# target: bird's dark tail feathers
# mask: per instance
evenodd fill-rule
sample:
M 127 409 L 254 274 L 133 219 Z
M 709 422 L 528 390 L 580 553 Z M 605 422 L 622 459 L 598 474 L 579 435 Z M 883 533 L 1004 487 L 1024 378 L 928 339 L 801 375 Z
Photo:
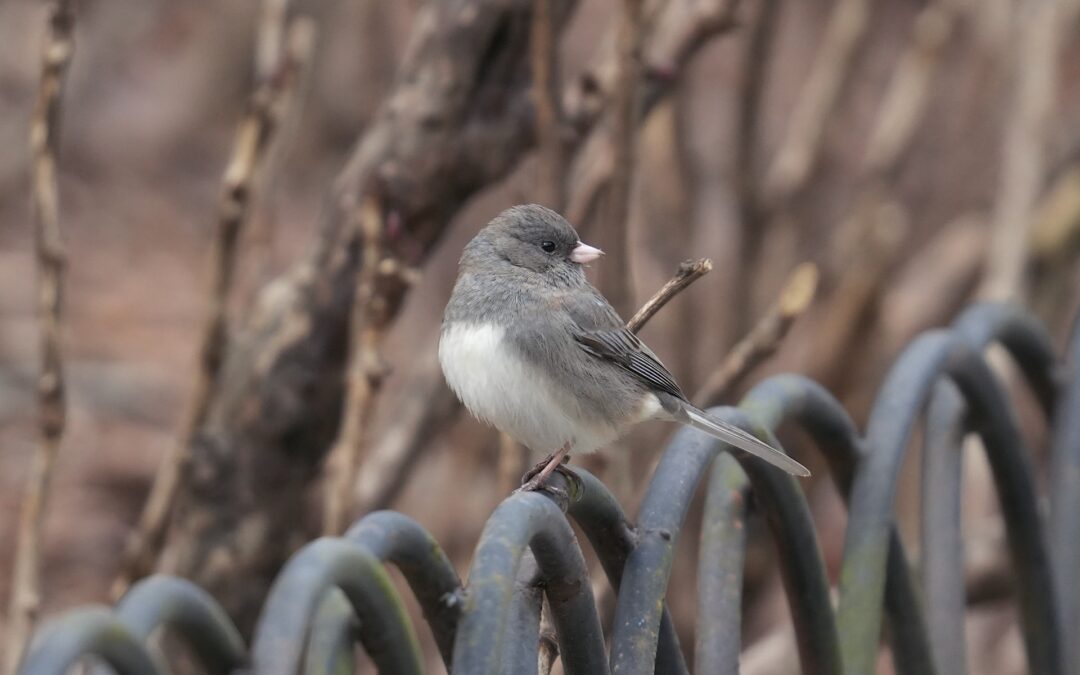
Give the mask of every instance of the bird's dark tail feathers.
M 683 405 L 687 416 L 687 423 L 694 428 L 737 447 L 795 476 L 806 477 L 812 475 L 805 467 L 782 451 L 762 441 L 738 427 L 718 419 L 690 405 Z

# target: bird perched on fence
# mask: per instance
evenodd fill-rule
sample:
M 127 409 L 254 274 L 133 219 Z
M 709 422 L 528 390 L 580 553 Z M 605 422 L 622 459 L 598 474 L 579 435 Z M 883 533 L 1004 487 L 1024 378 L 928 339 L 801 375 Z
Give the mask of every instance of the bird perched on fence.
M 571 452 L 589 453 L 613 441 L 634 425 L 653 418 L 686 424 L 733 445 L 795 475 L 808 476 L 809 472 L 795 460 L 737 427 L 712 416 L 693 406 L 658 357 L 630 330 L 603 296 L 586 280 L 584 266 L 603 254 L 600 250 L 581 242 L 575 229 L 558 213 L 538 205 L 515 206 L 499 214 L 468 243 L 461 258 L 458 277 L 443 318 L 438 357 L 448 384 L 472 414 L 536 452 L 552 453 L 530 473 L 523 489 L 537 489 Z

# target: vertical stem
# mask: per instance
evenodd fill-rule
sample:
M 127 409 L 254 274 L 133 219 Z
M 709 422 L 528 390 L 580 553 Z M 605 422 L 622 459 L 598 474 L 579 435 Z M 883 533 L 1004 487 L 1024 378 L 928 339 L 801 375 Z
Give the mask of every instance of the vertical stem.
M 631 192 L 636 157 L 637 97 L 641 78 L 642 18 L 642 0 L 624 0 L 622 20 L 617 38 L 618 50 L 618 74 L 612 102 L 613 174 L 604 197 L 600 245 L 609 253 L 601 267 L 600 288 L 616 310 L 622 314 L 631 309 L 632 294 L 628 239 Z
M 58 0 L 51 6 L 42 59 L 42 72 L 36 105 L 30 128 L 30 146 L 32 158 L 32 197 L 34 208 L 35 245 L 38 270 L 38 310 L 41 332 L 41 369 L 38 382 L 39 438 L 24 496 L 18 529 L 13 572 L 3 673 L 15 673 L 36 620 L 41 600 L 41 536 L 47 508 L 50 481 L 65 428 L 65 402 L 61 339 L 62 307 L 66 258 L 59 222 L 59 203 L 56 167 L 62 88 L 73 49 L 73 11 L 69 0 Z
M 1013 48 L 1014 58 L 1008 64 L 1015 67 L 1012 76 L 1014 96 L 1005 129 L 999 198 L 995 207 L 984 295 L 998 299 L 1020 299 L 1025 293 L 1025 269 L 1028 256 L 1028 229 L 1045 180 L 1044 149 L 1048 124 L 1054 107 L 1059 35 L 1057 0 L 1045 0 L 1018 7 L 1016 46 L 1003 44 L 1003 49 Z
M 295 19 L 284 33 L 285 44 L 280 47 L 277 67 L 262 72 L 248 103 L 248 109 L 237 130 L 229 162 L 224 173 L 219 201 L 216 237 L 213 242 L 208 280 L 207 308 L 200 331 L 198 372 L 176 442 L 160 466 L 136 528 L 128 540 L 120 573 L 111 592 L 115 598 L 121 595 L 132 581 L 152 571 L 164 542 L 173 506 L 183 485 L 191 458 L 191 447 L 205 421 L 219 383 L 220 370 L 228 349 L 228 325 L 227 306 L 235 272 L 239 236 L 250 215 L 261 167 L 282 115 L 282 106 L 301 66 L 309 57 L 314 39 L 314 27 L 309 20 Z
M 352 506 L 360 459 L 377 391 L 381 383 L 383 372 L 382 362 L 378 350 L 385 327 L 385 299 L 380 296 L 378 288 L 383 251 L 383 221 L 378 201 L 371 196 L 362 205 L 358 220 L 363 250 L 351 320 L 352 351 L 350 355 L 346 400 L 339 436 L 328 457 L 327 466 L 331 468 L 326 496 L 323 524 L 324 535 L 339 535 L 344 531 Z
M 566 194 L 563 178 L 565 163 L 561 134 L 562 112 L 558 97 L 560 88 L 558 51 L 554 26 L 552 0 L 534 0 L 530 39 L 533 84 L 532 93 L 536 114 L 536 129 L 539 152 L 538 202 L 560 212 L 564 209 Z

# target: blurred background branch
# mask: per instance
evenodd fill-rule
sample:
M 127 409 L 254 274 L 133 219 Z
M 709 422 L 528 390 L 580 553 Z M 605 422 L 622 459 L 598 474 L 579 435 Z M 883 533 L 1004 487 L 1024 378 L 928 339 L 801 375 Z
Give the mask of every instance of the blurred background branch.
M 41 49 L 40 74 L 36 104 L 30 124 L 31 190 L 37 275 L 37 311 L 40 328 L 40 369 L 37 383 L 38 437 L 29 478 L 24 488 L 14 553 L 2 673 L 10 675 L 16 672 L 38 617 L 42 602 L 43 549 L 44 525 L 48 513 L 50 490 L 58 453 L 65 430 L 67 412 L 62 345 L 64 288 L 67 259 L 61 228 L 57 167 L 63 90 L 74 47 L 73 37 L 74 11 L 70 0 L 58 0 L 48 6 L 47 27 Z
M 216 231 L 208 273 L 207 305 L 199 341 L 199 368 L 176 443 L 158 471 L 137 526 L 128 541 L 122 571 L 113 588 L 113 597 L 119 598 L 132 581 L 152 571 L 162 548 L 175 500 L 190 469 L 190 446 L 206 418 L 219 387 L 220 371 L 229 347 L 227 306 L 237 267 L 238 243 L 253 206 L 260 170 L 284 113 L 283 106 L 313 48 L 314 27 L 310 20 L 298 18 L 285 27 L 287 4 L 269 0 L 258 40 L 257 79 L 245 115 L 236 132 L 231 155 L 223 176 Z

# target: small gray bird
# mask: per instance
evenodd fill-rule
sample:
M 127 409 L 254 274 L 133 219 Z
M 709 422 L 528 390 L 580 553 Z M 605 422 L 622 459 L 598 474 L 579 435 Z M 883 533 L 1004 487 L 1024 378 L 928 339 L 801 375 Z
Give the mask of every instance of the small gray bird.
M 586 454 L 617 439 L 635 424 L 654 418 L 683 423 L 749 452 L 794 475 L 809 476 L 808 470 L 783 452 L 693 406 L 660 360 L 626 325 L 602 295 L 585 278 L 584 265 L 598 258 L 603 252 L 581 242 L 575 229 L 557 213 L 538 205 L 515 206 L 498 215 L 468 243 L 461 258 L 458 277 L 445 312 L 439 346 L 439 360 L 448 384 L 473 415 L 507 434 L 534 451 L 550 453 L 523 488 L 536 490 L 572 451 Z

